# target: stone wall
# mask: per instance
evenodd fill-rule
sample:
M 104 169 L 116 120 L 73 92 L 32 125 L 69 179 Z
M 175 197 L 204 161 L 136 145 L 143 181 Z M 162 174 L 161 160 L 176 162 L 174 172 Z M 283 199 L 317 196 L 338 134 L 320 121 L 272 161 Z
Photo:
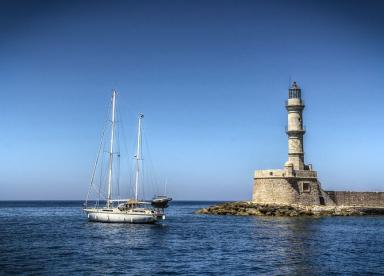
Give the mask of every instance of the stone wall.
M 289 204 L 316 205 L 334 205 L 334 202 L 329 197 L 321 188 L 317 180 L 315 171 L 295 171 L 295 176 L 287 176 L 287 173 L 283 170 L 259 170 L 255 172 L 252 202 L 258 203 Z
M 286 179 L 282 178 L 258 178 L 254 180 L 253 195 L 253 199 L 252 197 L 253 202 L 262 203 L 275 203 L 288 204 L 292 204 L 298 201 L 297 193 L 291 186 Z
M 352 206 L 361 206 L 384 207 L 384 192 L 360 192 L 340 191 L 325 191 L 329 196 L 337 205 Z
M 276 169 L 271 169 L 269 170 L 256 170 L 254 175 L 254 179 L 261 178 L 289 178 L 290 176 L 286 170 Z M 295 170 L 294 173 L 293 177 L 298 178 L 308 179 L 309 178 L 317 179 L 317 173 L 316 171 L 308 170 Z

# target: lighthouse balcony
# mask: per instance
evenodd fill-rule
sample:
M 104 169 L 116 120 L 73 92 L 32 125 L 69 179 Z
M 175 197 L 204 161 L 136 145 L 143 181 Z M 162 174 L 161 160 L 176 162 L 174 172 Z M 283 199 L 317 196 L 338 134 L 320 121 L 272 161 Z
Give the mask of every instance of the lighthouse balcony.
M 305 104 L 304 100 L 299 98 L 291 98 L 285 101 L 285 106 L 288 107 L 288 106 L 291 107 L 297 106 L 302 107 L 304 108 Z
M 285 126 L 285 131 L 288 135 L 290 134 L 294 135 L 296 134 L 301 135 L 305 133 L 306 132 L 306 128 L 305 126 L 301 126 L 301 128 L 290 128 L 287 126 Z
M 285 101 L 285 108 L 288 110 L 295 110 L 300 109 L 298 110 L 303 110 L 305 106 L 304 101 L 304 100 L 296 98 L 292 99 L 289 99 Z

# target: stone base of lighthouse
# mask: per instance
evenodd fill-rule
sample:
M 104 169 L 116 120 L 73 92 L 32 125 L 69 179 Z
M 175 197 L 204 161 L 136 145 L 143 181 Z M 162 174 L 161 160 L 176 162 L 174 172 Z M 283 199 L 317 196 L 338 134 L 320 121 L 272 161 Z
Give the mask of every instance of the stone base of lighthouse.
M 325 191 L 323 191 L 317 178 L 317 172 L 312 170 L 295 170 L 290 166 L 286 166 L 284 170 L 259 170 L 255 171 L 253 193 L 252 201 L 255 203 L 280 204 L 318 205 L 333 206 L 335 204 Z

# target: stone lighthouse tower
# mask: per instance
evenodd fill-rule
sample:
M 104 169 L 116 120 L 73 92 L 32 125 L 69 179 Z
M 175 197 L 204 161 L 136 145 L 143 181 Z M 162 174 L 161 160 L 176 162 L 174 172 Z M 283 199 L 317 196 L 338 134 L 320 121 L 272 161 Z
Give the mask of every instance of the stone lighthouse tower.
M 305 133 L 305 129 L 303 125 L 303 119 L 304 101 L 302 100 L 301 89 L 294 81 L 288 91 L 288 99 L 285 104 L 286 109 L 288 113 L 288 123 L 286 129 L 286 133 L 288 136 L 288 160 L 284 165 L 284 169 L 255 170 L 252 202 L 260 203 L 289 204 L 314 205 L 334 205 L 334 203 L 322 189 L 317 178 L 317 172 L 313 170 L 311 165 L 305 165 L 304 160 L 304 154 L 303 137 Z
M 293 170 L 305 170 L 304 159 L 303 137 L 305 133 L 305 129 L 303 125 L 303 120 L 302 113 L 305 106 L 303 101 L 301 98 L 301 88 L 294 81 L 289 89 L 288 101 L 287 99 L 286 103 L 286 107 L 288 114 L 288 122 L 286 130 L 288 137 L 288 161 L 285 166 L 293 165 Z

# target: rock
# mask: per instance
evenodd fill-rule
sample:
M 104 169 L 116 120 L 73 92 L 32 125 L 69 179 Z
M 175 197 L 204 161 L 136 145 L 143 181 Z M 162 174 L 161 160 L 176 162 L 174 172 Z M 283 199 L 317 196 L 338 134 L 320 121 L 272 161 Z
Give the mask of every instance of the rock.
M 291 217 L 302 216 L 340 216 L 363 215 L 384 215 L 384 207 L 368 207 L 346 206 L 312 206 L 290 205 L 266 204 L 260 204 L 249 202 L 227 202 L 225 203 L 200 209 L 194 212 L 197 214 L 226 215 L 249 216 L 287 216 Z

